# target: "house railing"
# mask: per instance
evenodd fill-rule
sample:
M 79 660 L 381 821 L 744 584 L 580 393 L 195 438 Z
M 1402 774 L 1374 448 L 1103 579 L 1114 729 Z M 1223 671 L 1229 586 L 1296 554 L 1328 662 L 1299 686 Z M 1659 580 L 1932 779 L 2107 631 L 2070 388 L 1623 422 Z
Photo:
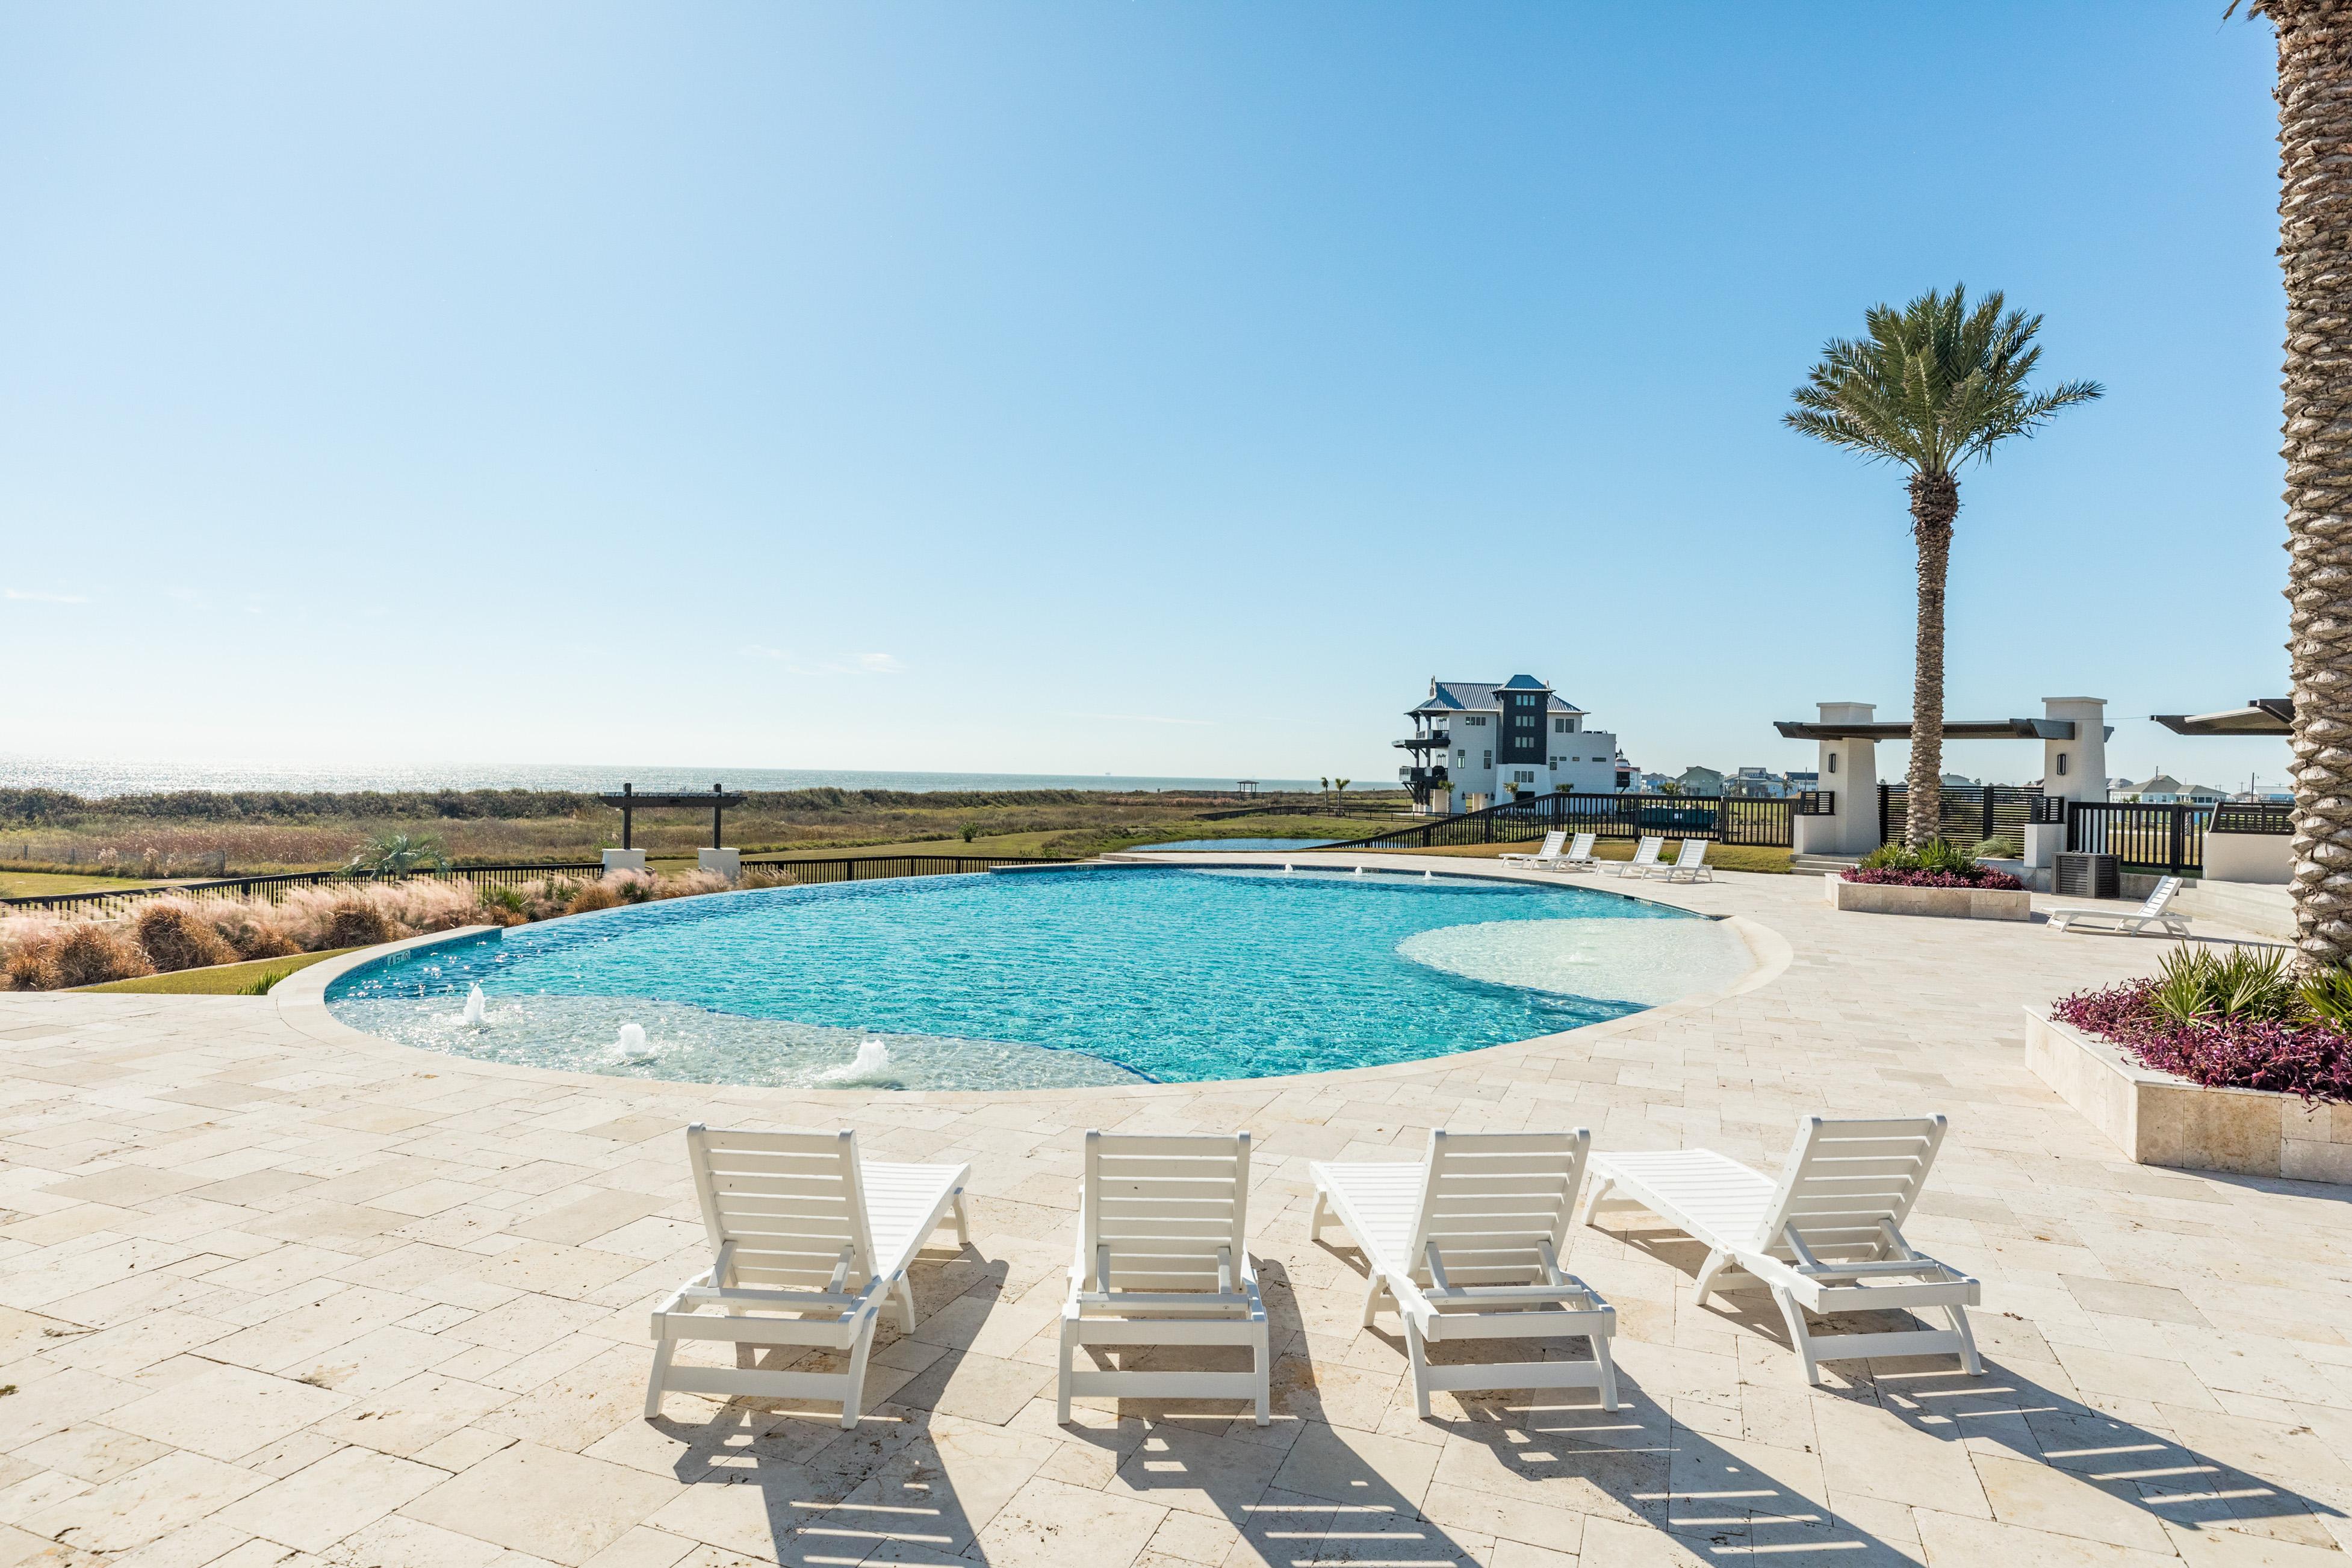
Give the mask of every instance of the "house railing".
M 2043 797 L 2041 789 L 2016 786 L 1947 785 L 1940 787 L 1938 837 L 1967 850 L 1990 838 L 2011 839 L 2021 845 L 2025 825 L 2038 819 L 2033 815 Z M 1899 841 L 1906 836 L 1908 789 L 1904 784 L 1878 785 L 1880 841 Z
M 2284 802 L 2226 801 L 2215 805 L 2207 829 L 2208 832 L 2289 836 L 2294 832 L 2293 806 Z
M 2074 801 L 2068 803 L 2068 850 L 2115 855 L 2120 871 L 2192 876 L 2202 875 L 2203 840 L 2213 808 L 2200 805 Z
M 1326 848 L 1423 848 L 1537 840 L 1551 831 L 1591 831 L 1602 838 L 1630 839 L 1652 835 L 1675 839 L 1701 839 L 1731 844 L 1789 847 L 1799 799 L 1661 795 L 1550 793 L 1524 795 L 1514 800 Z

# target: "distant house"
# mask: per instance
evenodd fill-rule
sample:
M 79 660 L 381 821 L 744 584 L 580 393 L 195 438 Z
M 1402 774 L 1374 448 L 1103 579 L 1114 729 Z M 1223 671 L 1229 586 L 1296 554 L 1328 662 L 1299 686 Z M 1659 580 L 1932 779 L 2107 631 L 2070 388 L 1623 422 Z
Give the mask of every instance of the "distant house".
M 1790 770 L 1783 776 L 1791 794 L 1817 791 L 1820 788 L 1820 776 L 1817 770 Z
M 1675 780 L 1682 794 L 1698 796 L 1719 796 L 1723 794 L 1726 776 L 1720 771 L 1699 766 L 1694 766 L 1685 769 Z
M 1617 736 L 1584 727 L 1587 714 L 1532 675 L 1517 674 L 1503 684 L 1432 679 L 1428 696 L 1407 713 L 1415 733 L 1395 743 L 1413 758 L 1399 771 L 1420 812 L 1465 812 L 1503 802 L 1512 796 L 1556 792 L 1611 794 L 1617 790 Z
M 1954 773 L 1946 773 L 1941 776 L 1940 784 L 1945 787 L 1975 787 L 1980 782 L 1974 779 Z
M 2150 779 L 2130 784 L 2121 794 L 2124 800 L 2146 804 L 2187 804 L 2208 805 L 2217 803 L 2225 799 L 2225 792 L 2207 786 L 2184 784 L 2167 774 L 2159 773 Z

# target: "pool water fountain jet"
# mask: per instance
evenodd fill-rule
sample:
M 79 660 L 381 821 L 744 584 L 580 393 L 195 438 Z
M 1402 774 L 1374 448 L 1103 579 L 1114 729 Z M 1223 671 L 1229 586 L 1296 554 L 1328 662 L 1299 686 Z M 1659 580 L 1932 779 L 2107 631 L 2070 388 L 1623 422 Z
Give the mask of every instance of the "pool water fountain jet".
M 466 1026 L 478 1029 L 486 1026 L 486 998 L 480 984 L 477 983 L 471 987 L 463 1009 L 462 1021 Z
M 645 1029 L 635 1022 L 625 1022 L 619 1026 L 617 1037 L 613 1050 L 615 1056 L 633 1065 L 655 1061 L 655 1052 L 650 1049 Z
M 870 1038 L 861 1042 L 852 1062 L 826 1070 L 816 1075 L 816 1082 L 827 1083 L 888 1083 L 891 1064 L 886 1041 L 878 1038 Z

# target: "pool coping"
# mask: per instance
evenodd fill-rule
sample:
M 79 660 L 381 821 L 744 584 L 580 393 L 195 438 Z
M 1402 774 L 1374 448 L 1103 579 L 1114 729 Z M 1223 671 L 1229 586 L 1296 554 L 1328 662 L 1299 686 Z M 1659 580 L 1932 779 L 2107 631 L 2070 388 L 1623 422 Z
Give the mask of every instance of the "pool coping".
M 1606 1040 L 1659 1021 L 1694 1014 L 1780 979 L 1793 963 L 1793 948 L 1777 930 L 1743 915 L 1715 915 L 1661 900 L 1615 894 L 1718 922 L 1739 936 L 1754 964 L 1748 973 L 1731 985 L 1692 993 L 1658 1006 L 1564 1031 L 1408 1061 L 1263 1077 L 1034 1089 L 976 1090 L 814 1089 L 782 1085 L 749 1085 L 583 1072 L 477 1060 L 403 1044 L 351 1027 L 331 1015 L 325 996 L 333 982 L 352 970 L 399 953 L 418 951 L 505 931 L 499 925 L 471 925 L 373 946 L 305 967 L 273 988 L 268 998 L 283 1021 L 310 1039 L 392 1060 L 492 1078 L 589 1085 L 619 1082 L 758 1101 L 778 1097 L 825 1105 L 885 1103 L 959 1105 L 992 1102 L 1075 1102 L 1106 1097 L 1141 1100 L 1264 1088 L 1270 1094 L 1346 1081 L 1371 1082 L 1424 1073 L 1438 1063 L 1505 1061 L 1582 1041 Z M 1478 879 L 1562 885 L 1544 873 L 1497 868 L 1492 873 L 1467 873 L 1416 864 L 1410 869 Z M 1212 852 L 1187 863 L 1264 867 L 1266 862 Z M 1107 859 L 1073 865 L 1121 863 Z M 1381 856 L 1366 869 L 1395 861 Z

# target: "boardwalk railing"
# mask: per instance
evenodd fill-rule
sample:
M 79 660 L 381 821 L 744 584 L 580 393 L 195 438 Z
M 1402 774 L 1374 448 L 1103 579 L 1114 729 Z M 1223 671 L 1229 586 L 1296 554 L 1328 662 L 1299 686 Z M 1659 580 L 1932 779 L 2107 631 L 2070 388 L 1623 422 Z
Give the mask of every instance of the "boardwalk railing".
M 353 886 L 418 880 L 470 883 L 478 886 L 518 886 L 544 880 L 593 880 L 604 873 L 601 862 L 459 866 L 382 873 L 339 871 L 277 873 L 4 899 L 0 907 L 73 913 L 112 918 L 128 913 L 138 904 L 161 897 L 259 898 L 276 904 L 292 889 L 320 886 Z M 756 866 L 796 884 L 985 871 L 996 866 L 1055 862 L 1038 857 L 934 855 L 748 860 L 745 868 Z
M 1792 843 L 1792 821 L 1801 804 L 1796 800 L 1734 797 L 1552 793 L 1528 796 L 1478 810 L 1377 834 L 1325 848 L 1423 848 L 1538 840 L 1551 831 L 1591 831 L 1604 839 L 1631 839 L 1649 835 L 1677 839 L 1703 839 L 1729 844 L 1787 847 Z
M 2068 844 L 2069 850 L 2116 855 L 2119 870 L 2135 873 L 2195 876 L 2202 874 L 2203 841 L 2212 807 L 2198 805 L 2074 801 L 2068 805 Z

